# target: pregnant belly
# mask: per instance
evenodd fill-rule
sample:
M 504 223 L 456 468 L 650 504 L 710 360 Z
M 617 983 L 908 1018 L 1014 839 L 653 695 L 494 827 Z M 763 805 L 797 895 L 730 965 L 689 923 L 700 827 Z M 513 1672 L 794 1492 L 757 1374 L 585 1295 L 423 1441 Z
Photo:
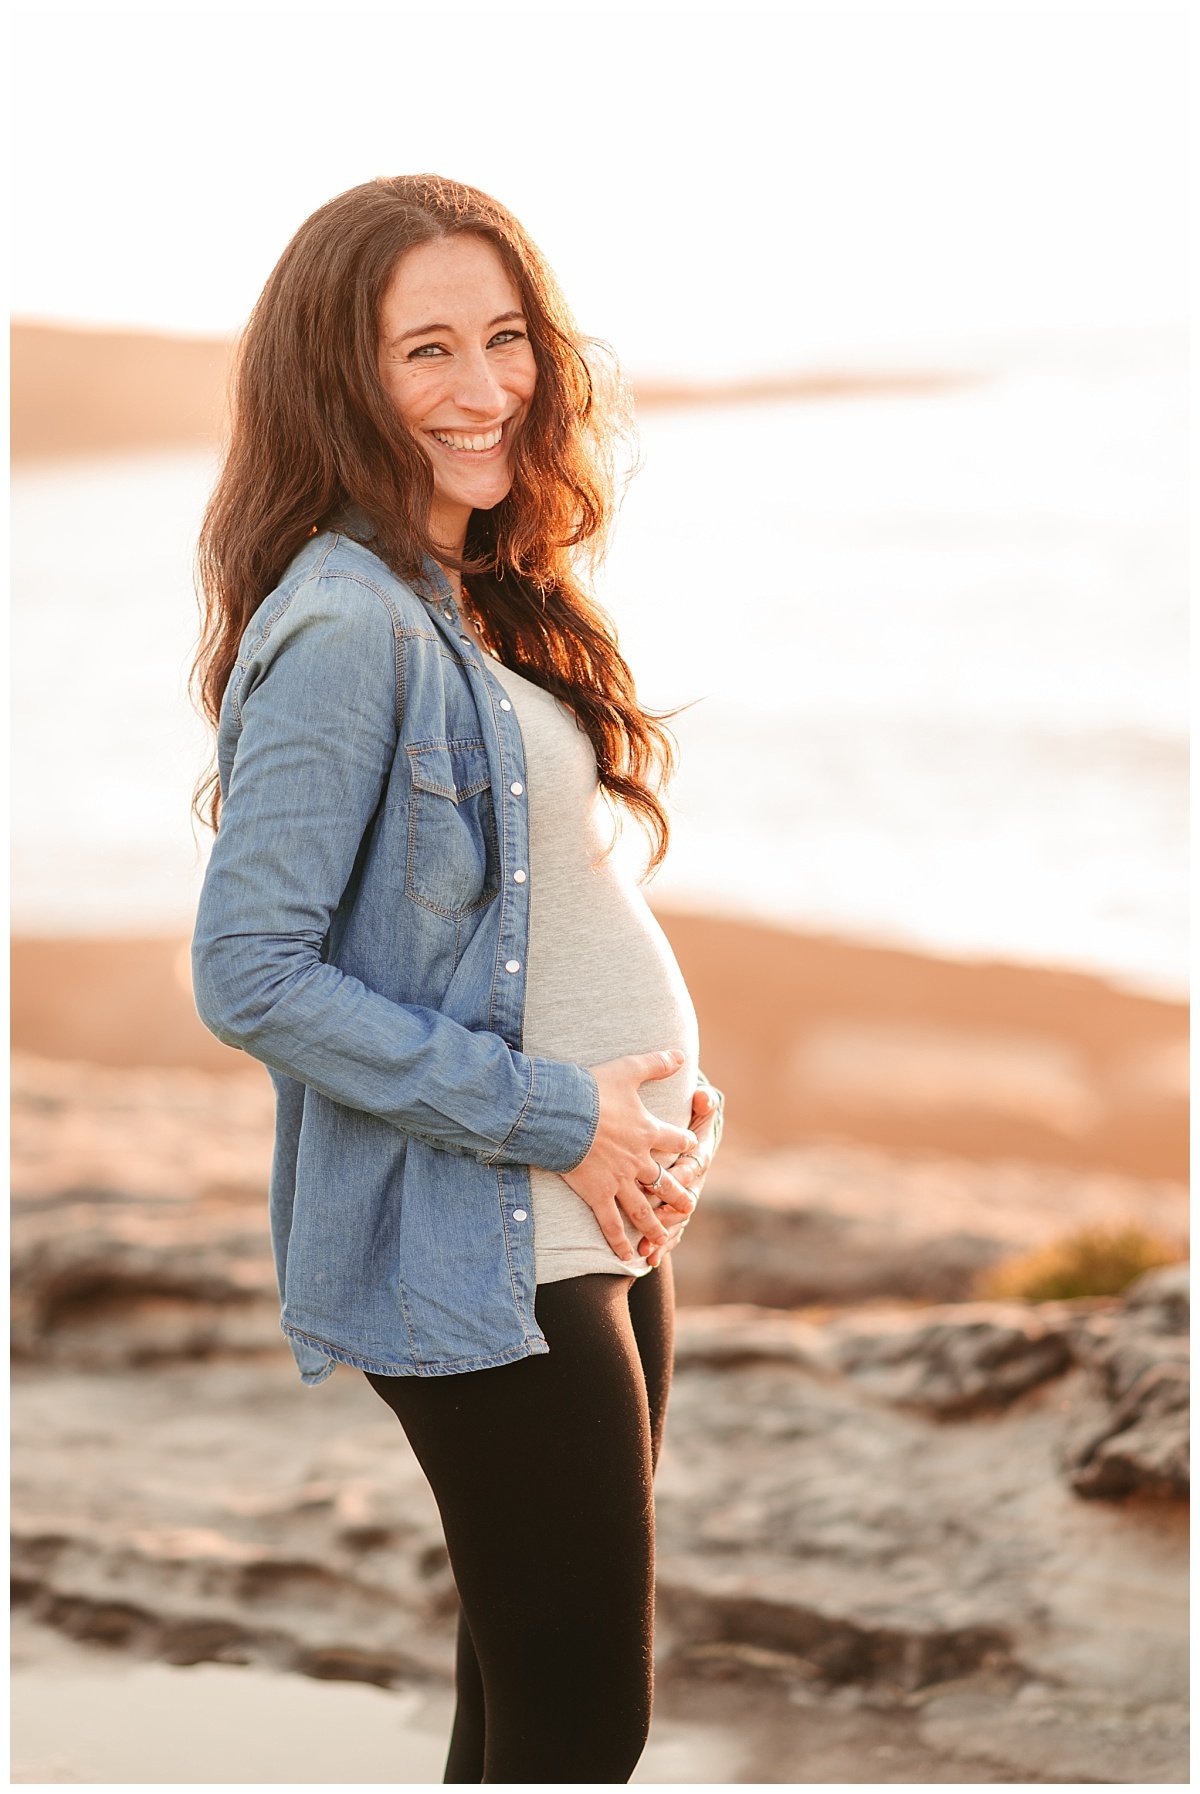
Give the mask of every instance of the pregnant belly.
M 599 902 L 593 875 L 586 917 L 576 929 L 564 925 L 573 912 L 570 905 L 545 906 L 555 925 L 536 930 L 537 912 L 532 912 L 523 1046 L 527 1053 L 593 1066 L 624 1056 L 680 1048 L 685 1060 L 670 1076 L 642 1081 L 637 1091 L 646 1109 L 660 1120 L 683 1128 L 689 1122 L 699 1060 L 698 1024 L 692 1001 L 670 945 L 639 890 L 616 881 L 601 884 Z M 609 1248 L 591 1211 L 558 1174 L 534 1167 L 530 1176 L 539 1280 L 590 1270 L 645 1270 L 642 1258 L 624 1264 Z M 625 1221 L 625 1232 L 635 1249 L 641 1232 Z M 656 1156 L 669 1165 L 675 1153 L 659 1152 Z
M 532 911 L 523 1045 L 525 1052 L 591 1066 L 625 1055 L 679 1048 L 685 1055 L 683 1064 L 667 1078 L 647 1080 L 638 1090 L 647 1109 L 664 1121 L 687 1125 L 700 1054 L 697 1017 L 679 965 L 663 931 L 638 890 L 615 879 L 592 881 L 586 917 L 575 927 L 562 925 L 571 912 L 555 905 L 543 931 L 537 911 Z

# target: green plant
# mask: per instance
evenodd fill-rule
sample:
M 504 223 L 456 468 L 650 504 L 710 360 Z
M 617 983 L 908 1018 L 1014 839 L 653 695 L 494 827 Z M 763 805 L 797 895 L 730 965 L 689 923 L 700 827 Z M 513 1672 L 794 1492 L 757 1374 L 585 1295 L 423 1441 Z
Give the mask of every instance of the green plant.
M 1187 1242 L 1154 1234 L 1135 1221 L 1085 1226 L 1031 1251 L 997 1263 L 975 1278 L 974 1295 L 984 1299 L 1024 1299 L 1034 1302 L 1120 1294 L 1146 1269 L 1188 1258 Z

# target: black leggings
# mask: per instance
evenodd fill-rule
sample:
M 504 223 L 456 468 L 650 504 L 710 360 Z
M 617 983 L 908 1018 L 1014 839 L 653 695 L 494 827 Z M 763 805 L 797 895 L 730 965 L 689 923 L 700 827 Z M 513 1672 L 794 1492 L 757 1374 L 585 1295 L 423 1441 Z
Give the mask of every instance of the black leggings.
M 636 1279 L 602 1271 L 537 1287 L 535 1310 L 551 1351 L 488 1370 L 438 1377 L 365 1375 L 397 1415 L 436 1496 L 460 1601 L 456 1677 L 457 1706 L 444 1782 L 628 1782 L 645 1745 L 652 1700 L 654 1521 L 652 1486 L 669 1390 L 673 1342 L 673 1283 L 669 1256 L 658 1269 Z

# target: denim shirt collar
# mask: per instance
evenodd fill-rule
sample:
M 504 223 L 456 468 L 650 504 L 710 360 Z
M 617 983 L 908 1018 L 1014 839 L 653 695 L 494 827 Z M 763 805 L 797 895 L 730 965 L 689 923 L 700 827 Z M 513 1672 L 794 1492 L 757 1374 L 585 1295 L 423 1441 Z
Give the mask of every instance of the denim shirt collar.
M 428 603 L 448 607 L 453 613 L 453 620 L 457 622 L 458 610 L 450 581 L 445 571 L 429 554 L 422 556 L 422 575 L 423 587 L 417 586 L 420 596 Z M 330 528 L 366 546 L 374 541 L 378 533 L 372 520 L 362 508 L 352 501 L 347 501 L 338 507 L 329 521 Z

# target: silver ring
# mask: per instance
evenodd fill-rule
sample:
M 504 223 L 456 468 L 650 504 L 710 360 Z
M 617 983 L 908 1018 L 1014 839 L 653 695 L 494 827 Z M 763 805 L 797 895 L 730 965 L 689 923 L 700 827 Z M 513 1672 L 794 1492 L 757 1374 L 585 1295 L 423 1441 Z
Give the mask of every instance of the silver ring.
M 647 1193 L 654 1193 L 660 1187 L 663 1177 L 664 1171 L 664 1167 L 660 1164 L 658 1168 L 658 1176 L 652 1184 L 647 1184 L 639 1180 L 639 1186 Z
M 688 1150 L 678 1156 L 674 1164 L 679 1164 L 685 1159 L 691 1159 L 700 1169 L 700 1162 L 695 1152 Z

